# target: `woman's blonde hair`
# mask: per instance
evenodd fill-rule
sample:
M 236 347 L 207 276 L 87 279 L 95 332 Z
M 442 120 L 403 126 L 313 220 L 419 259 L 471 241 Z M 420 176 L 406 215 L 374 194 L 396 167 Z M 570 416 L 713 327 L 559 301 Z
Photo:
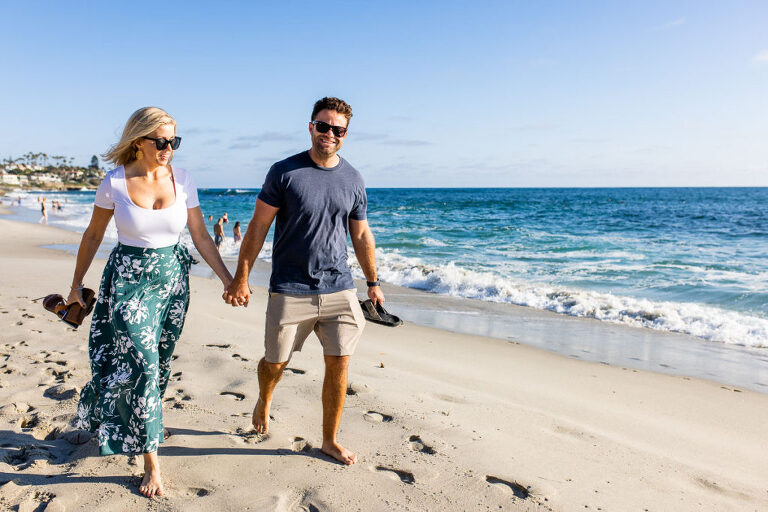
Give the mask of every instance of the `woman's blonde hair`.
M 107 161 L 111 162 L 117 166 L 122 166 L 136 160 L 136 149 L 133 144 L 139 139 L 150 134 L 160 127 L 167 124 L 171 124 L 176 128 L 176 122 L 170 114 L 157 107 L 143 107 L 134 112 L 127 121 L 119 142 L 112 146 L 101 156 Z

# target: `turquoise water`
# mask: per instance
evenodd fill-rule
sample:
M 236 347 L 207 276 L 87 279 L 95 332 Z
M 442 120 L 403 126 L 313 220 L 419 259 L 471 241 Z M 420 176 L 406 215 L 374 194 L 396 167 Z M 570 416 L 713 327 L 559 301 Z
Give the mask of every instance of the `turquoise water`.
M 511 303 L 573 315 L 667 331 L 687 333 L 708 340 L 754 347 L 768 347 L 768 215 L 762 207 L 768 199 L 768 188 L 726 188 L 636 189 L 369 189 L 369 220 L 377 240 L 377 260 L 381 278 L 390 283 L 437 293 L 494 302 Z M 202 189 L 199 198 L 205 216 L 214 215 L 209 227 L 226 211 L 229 218 L 224 254 L 235 258 L 238 248 L 231 239 L 231 226 L 240 219 L 245 233 L 258 189 Z M 69 203 L 63 213 L 51 220 L 79 229 L 85 228 L 93 192 L 66 193 Z M 23 196 L 24 205 L 34 208 L 34 196 Z M 272 247 L 268 242 L 261 257 L 269 259 Z

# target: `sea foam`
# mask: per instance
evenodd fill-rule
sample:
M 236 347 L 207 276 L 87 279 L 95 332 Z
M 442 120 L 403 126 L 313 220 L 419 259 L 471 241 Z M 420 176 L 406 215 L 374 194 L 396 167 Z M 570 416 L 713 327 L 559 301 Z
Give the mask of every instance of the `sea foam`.
M 758 348 L 768 347 L 768 320 L 701 304 L 652 301 L 645 299 L 620 296 L 504 277 L 492 272 L 480 272 L 462 268 L 452 263 L 441 265 L 424 264 L 419 259 L 402 256 L 396 251 L 377 250 L 377 264 L 379 277 L 385 282 L 434 293 L 493 302 L 514 304 L 568 315 L 665 331 L 689 334 L 707 340 Z M 351 256 L 350 262 L 358 278 L 363 275 Z

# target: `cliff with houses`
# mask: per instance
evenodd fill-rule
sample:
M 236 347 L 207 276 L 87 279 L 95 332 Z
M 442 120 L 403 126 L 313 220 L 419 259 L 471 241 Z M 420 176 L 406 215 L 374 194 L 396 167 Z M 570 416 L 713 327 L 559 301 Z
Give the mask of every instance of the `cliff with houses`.
M 17 158 L 9 157 L 0 161 L 0 190 L 23 189 L 58 190 L 75 190 L 96 188 L 105 175 L 104 171 L 100 168 L 98 157 L 94 155 L 88 166 L 74 165 L 74 158 L 63 156 L 50 156 L 44 153 L 34 153 L 30 152 Z

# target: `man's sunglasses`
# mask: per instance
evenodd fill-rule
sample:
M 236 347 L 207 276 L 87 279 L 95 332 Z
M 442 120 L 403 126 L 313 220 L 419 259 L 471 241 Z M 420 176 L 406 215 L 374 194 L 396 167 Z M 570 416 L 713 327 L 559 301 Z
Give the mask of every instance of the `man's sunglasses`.
M 315 126 L 316 130 L 320 133 L 326 133 L 331 129 L 336 137 L 343 137 L 346 135 L 347 129 L 346 127 L 334 126 L 322 121 L 312 121 L 311 124 Z
M 176 136 L 170 139 L 160 138 L 145 137 L 143 139 L 151 140 L 155 142 L 157 150 L 161 151 L 165 149 L 169 144 L 173 150 L 177 150 L 179 148 L 181 141 L 181 137 Z

